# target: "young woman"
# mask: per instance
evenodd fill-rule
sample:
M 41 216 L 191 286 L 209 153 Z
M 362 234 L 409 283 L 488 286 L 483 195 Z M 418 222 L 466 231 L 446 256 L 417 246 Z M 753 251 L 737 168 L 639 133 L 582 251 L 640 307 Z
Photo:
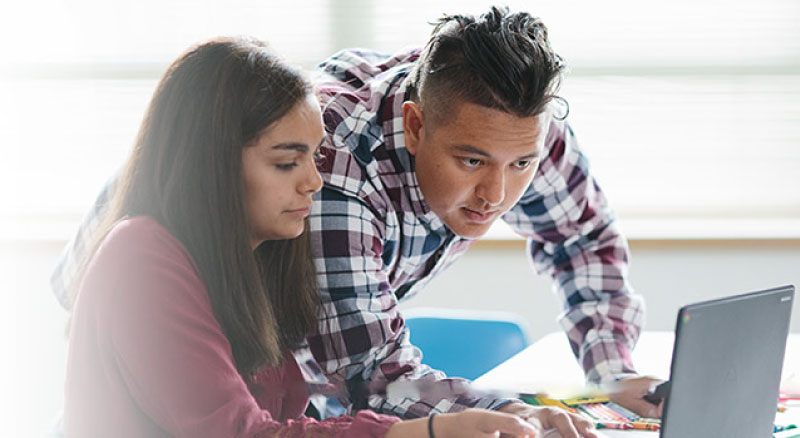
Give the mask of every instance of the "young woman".
M 71 323 L 64 420 L 67 437 L 345 437 L 482 437 L 505 433 L 519 436 L 536 434 L 531 426 L 508 414 L 477 410 L 401 422 L 396 418 L 365 411 L 321 422 L 303 416 L 308 400 L 306 386 L 292 351 L 299 347 L 315 319 L 317 302 L 314 270 L 311 261 L 306 221 L 314 194 L 323 184 L 316 170 L 314 154 L 323 137 L 320 110 L 303 76 L 268 52 L 262 42 L 220 38 L 190 49 L 168 68 L 152 99 L 130 158 L 116 190 L 111 211 L 82 274 Z

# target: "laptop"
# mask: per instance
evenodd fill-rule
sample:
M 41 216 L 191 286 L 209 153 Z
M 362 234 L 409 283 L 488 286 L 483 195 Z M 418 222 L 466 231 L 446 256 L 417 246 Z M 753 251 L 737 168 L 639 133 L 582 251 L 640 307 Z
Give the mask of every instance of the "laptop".
M 794 295 L 794 286 L 785 286 L 777 288 L 691 304 L 681 308 L 678 313 L 669 384 L 663 386 L 665 401 L 661 432 L 629 431 L 605 431 L 599 435 L 605 438 L 655 438 L 768 438 L 772 437 L 781 375 Z M 558 434 L 553 430 L 543 438 L 559 438 Z
M 677 319 L 670 382 L 666 394 L 660 438 L 707 438 L 711 437 L 742 438 L 768 438 L 772 436 L 781 375 L 794 295 L 794 286 L 785 286 L 688 305 L 680 309 Z

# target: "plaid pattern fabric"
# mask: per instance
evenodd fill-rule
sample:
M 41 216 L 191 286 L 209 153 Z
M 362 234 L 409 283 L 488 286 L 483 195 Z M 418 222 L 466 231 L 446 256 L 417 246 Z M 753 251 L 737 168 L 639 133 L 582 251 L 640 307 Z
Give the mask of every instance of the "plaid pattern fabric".
M 50 278 L 50 284 L 60 304 L 66 309 L 71 309 L 73 297 L 69 296 L 73 287 L 78 287 L 74 283 L 77 279 L 83 259 L 90 249 L 93 235 L 101 225 L 105 213 L 108 209 L 112 194 L 115 189 L 118 175 L 115 175 L 102 189 L 96 198 L 89 212 L 84 218 L 77 232 L 62 251 Z
M 413 158 L 404 147 L 401 104 L 407 99 L 405 80 L 420 52 L 413 50 L 390 57 L 367 51 L 342 51 L 318 66 L 324 75 L 319 86 L 328 136 L 322 148 L 320 171 L 326 184 L 316 197 L 310 219 L 323 305 L 317 330 L 308 339 L 313 359 L 305 346 L 294 353 L 308 382 L 324 382 L 326 375 L 332 383 L 349 387 L 354 405 L 409 418 L 473 407 L 499 408 L 509 400 L 462 397 L 464 383 L 420 363 L 421 352 L 411 344 L 396 303 L 412 296 L 468 249 L 472 241 L 455 236 L 427 207 L 417 182 Z M 537 173 L 518 204 L 502 218 L 528 240 L 528 251 L 537 272 L 551 275 L 563 309 L 560 319 L 574 352 L 591 382 L 606 382 L 635 372 L 629 356 L 643 324 L 644 304 L 627 283 L 628 247 L 616 227 L 612 214 L 566 121 L 552 121 Z M 63 253 L 50 281 L 60 302 L 68 308 L 67 294 L 92 231 L 97 227 L 113 183 L 102 192 L 78 233 Z M 387 396 L 386 385 L 399 380 L 423 381 L 428 396 Z
M 324 306 L 317 332 L 308 339 L 312 351 L 330 380 L 369 388 L 363 400 L 351 400 L 357 404 L 367 403 L 372 409 L 409 418 L 475 406 L 495 408 L 508 401 L 482 398 L 451 397 L 428 399 L 422 396 L 391 399 L 382 392 L 390 382 L 401 380 L 428 380 L 432 386 L 458 386 L 438 372 L 420 363 L 421 353 L 411 344 L 396 303 L 412 296 L 468 249 L 472 241 L 455 236 L 430 210 L 422 196 L 414 170 L 414 159 L 405 148 L 402 120 L 402 103 L 408 98 L 406 80 L 420 52 L 414 50 L 389 57 L 366 51 L 342 51 L 318 66 L 327 75 L 319 87 L 328 135 L 321 151 L 320 171 L 325 182 L 312 208 L 311 227 Z M 529 253 L 537 271 L 552 275 L 564 312 L 560 318 L 575 353 L 591 382 L 609 381 L 634 372 L 630 355 L 643 323 L 643 303 L 627 282 L 628 250 L 601 191 L 589 173 L 589 167 L 567 122 L 555 121 L 550 126 L 539 169 L 521 201 L 502 218 L 528 240 Z M 425 393 L 444 393 L 434 389 Z

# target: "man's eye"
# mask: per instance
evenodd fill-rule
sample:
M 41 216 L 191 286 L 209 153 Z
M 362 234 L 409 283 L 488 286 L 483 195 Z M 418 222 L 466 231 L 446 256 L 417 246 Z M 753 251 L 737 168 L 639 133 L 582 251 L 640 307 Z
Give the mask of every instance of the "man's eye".
M 524 169 L 530 166 L 532 162 L 532 160 L 520 160 L 515 163 L 515 165 L 517 168 Z
M 288 171 L 298 166 L 296 162 L 291 162 L 293 163 L 277 164 L 276 166 L 279 170 L 284 171 Z
M 466 167 L 476 167 L 482 164 L 482 160 L 474 158 L 462 158 L 462 161 Z

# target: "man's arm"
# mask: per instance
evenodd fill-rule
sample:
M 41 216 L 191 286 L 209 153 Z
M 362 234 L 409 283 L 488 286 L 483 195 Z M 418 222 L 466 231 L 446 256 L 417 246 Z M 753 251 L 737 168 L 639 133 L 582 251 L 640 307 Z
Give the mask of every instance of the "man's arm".
M 407 418 L 425 416 L 432 412 L 455 412 L 470 407 L 497 408 L 509 401 L 489 398 L 482 399 L 455 396 L 464 391 L 465 381 L 461 379 L 447 379 L 442 373 L 420 363 L 422 353 L 409 342 L 409 335 L 397 307 L 397 300 L 390 286 L 382 257 L 384 250 L 391 250 L 385 244 L 385 223 L 377 211 L 358 198 L 327 187 L 320 192 L 311 213 L 312 245 L 315 252 L 322 299 L 322 311 L 317 330 L 309 339 L 311 350 L 333 384 L 347 384 L 355 408 L 369 407 L 374 410 Z M 393 381 L 416 380 L 425 390 L 423 395 L 407 393 L 397 397 L 386 393 L 387 385 Z
M 601 190 L 589 171 L 589 165 L 567 123 L 555 121 L 551 125 L 547 139 L 547 149 L 531 186 L 516 206 L 503 217 L 516 231 L 528 237 L 529 254 L 537 271 L 550 273 L 564 309 L 559 321 L 568 335 L 572 349 L 590 382 L 609 382 L 635 373 L 630 355 L 644 322 L 644 303 L 639 295 L 634 294 L 628 280 L 628 266 L 629 254 L 626 240 L 617 229 L 613 215 Z

